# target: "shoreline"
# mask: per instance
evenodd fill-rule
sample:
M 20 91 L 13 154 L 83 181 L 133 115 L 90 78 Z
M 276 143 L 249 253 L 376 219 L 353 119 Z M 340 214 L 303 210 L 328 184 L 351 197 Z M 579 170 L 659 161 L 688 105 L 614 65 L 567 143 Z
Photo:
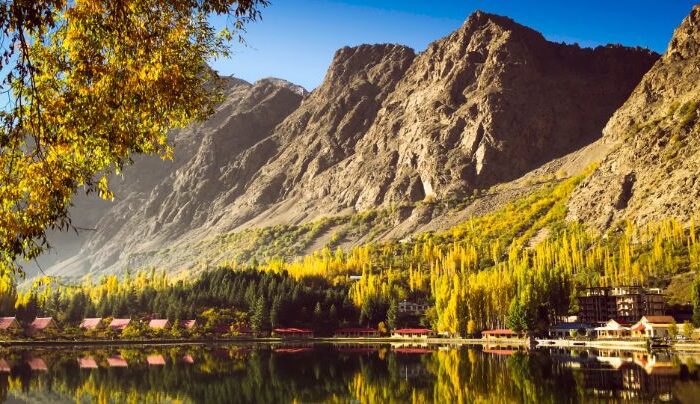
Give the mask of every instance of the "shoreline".
M 462 346 L 481 346 L 486 349 L 490 347 L 509 347 L 528 348 L 528 339 L 493 339 L 429 338 L 410 339 L 406 338 L 346 338 L 325 337 L 313 338 L 265 338 L 240 337 L 221 339 L 171 339 L 149 340 L 46 340 L 0 341 L 0 348 L 26 348 L 30 347 L 51 348 L 107 347 L 128 346 L 162 346 L 185 345 L 253 344 L 307 343 L 318 344 L 384 344 L 395 345 L 412 344 Z M 601 341 L 589 340 L 553 340 L 541 339 L 530 349 L 555 348 L 584 348 L 605 349 L 648 350 L 646 340 L 605 340 Z M 665 349 L 684 352 L 700 352 L 700 341 L 691 343 L 679 343 L 672 345 Z

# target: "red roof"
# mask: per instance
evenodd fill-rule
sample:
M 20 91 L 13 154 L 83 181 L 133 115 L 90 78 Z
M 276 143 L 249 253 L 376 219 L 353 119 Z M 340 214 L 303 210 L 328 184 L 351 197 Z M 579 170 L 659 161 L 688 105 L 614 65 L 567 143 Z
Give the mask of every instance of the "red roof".
M 120 355 L 116 355 L 107 359 L 108 365 L 111 367 L 128 367 L 128 364 L 125 359 L 123 359 Z
M 491 330 L 486 330 L 482 332 L 482 334 L 487 335 L 516 335 L 518 334 L 509 329 L 495 329 Z
M 192 364 L 195 362 L 193 357 L 191 354 L 187 354 L 182 357 L 182 361 L 186 363 Z
M 11 372 L 11 367 L 7 362 L 5 359 L 0 359 L 0 372 L 8 373 Z
M 643 318 L 647 320 L 648 323 L 663 324 L 669 324 L 674 322 L 675 321 L 673 317 L 671 316 L 643 316 Z
M 95 369 L 99 368 L 94 358 L 90 357 L 87 357 L 83 358 L 78 358 L 79 367 L 81 368 L 90 369 Z
M 83 319 L 79 327 L 79 328 L 90 329 L 95 329 L 101 325 L 102 319 L 103 318 L 86 318 L 84 319 Z
M 335 333 L 368 333 L 366 334 L 374 333 L 378 333 L 378 330 L 370 328 L 340 328 L 335 330 Z
M 43 359 L 39 358 L 32 358 L 27 360 L 27 363 L 31 369 L 32 370 L 36 370 L 47 371 L 48 369 L 47 365 L 46 364 Z
M 149 321 L 149 328 L 157 329 L 161 329 L 166 328 L 169 324 L 169 320 L 165 319 L 153 319 Z
M 434 330 L 423 328 L 406 328 L 402 329 L 397 329 L 393 331 L 393 333 L 402 334 L 432 334 Z
M 515 354 L 517 352 L 516 350 L 498 349 L 484 349 L 483 352 L 485 353 L 497 355 L 505 355 L 507 356 Z
M 17 328 L 20 326 L 17 322 L 15 317 L 0 317 L 0 330 L 6 330 L 12 328 Z
M 276 328 L 273 330 L 275 333 L 284 334 L 306 334 L 313 333 L 313 331 L 309 329 L 289 328 Z
M 196 320 L 185 320 L 181 321 L 181 327 L 186 329 L 190 329 L 194 328 L 196 324 Z
M 276 353 L 299 353 L 312 351 L 312 348 L 277 348 L 273 350 Z
M 148 355 L 147 357 L 147 361 L 148 365 L 155 366 L 160 366 L 165 365 L 165 360 L 163 356 L 161 355 Z
M 46 317 L 44 318 L 35 318 L 35 319 L 29 326 L 29 327 L 28 331 L 32 332 L 45 330 L 47 328 L 54 324 L 53 322 L 53 318 L 51 317 Z
M 131 319 L 117 319 L 115 318 L 110 322 L 109 327 L 112 329 L 121 331 L 129 325 L 131 321 Z
M 408 354 L 421 354 L 432 353 L 433 351 L 429 349 L 425 348 L 397 348 L 396 347 L 395 352 L 399 353 Z

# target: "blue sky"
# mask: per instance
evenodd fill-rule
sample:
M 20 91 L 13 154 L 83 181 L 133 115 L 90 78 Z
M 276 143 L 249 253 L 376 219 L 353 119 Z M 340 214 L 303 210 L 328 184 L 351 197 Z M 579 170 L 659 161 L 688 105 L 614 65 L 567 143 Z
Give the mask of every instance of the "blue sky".
M 272 0 L 271 6 L 262 10 L 263 20 L 249 25 L 245 36 L 248 46 L 235 45 L 230 59 L 213 61 L 213 67 L 221 73 L 252 81 L 267 77 L 279 77 L 311 89 L 319 85 L 336 50 L 342 46 L 369 43 L 400 43 L 421 51 L 430 43 L 456 30 L 473 11 L 480 10 L 508 16 L 520 23 L 540 31 L 550 40 L 569 43 L 576 42 L 583 46 L 593 46 L 610 43 L 647 47 L 661 53 L 665 50 L 674 29 L 689 12 L 695 2 L 684 0 L 589 1 L 533 0 L 529 1 L 503 0 L 427 1 L 307 0 Z

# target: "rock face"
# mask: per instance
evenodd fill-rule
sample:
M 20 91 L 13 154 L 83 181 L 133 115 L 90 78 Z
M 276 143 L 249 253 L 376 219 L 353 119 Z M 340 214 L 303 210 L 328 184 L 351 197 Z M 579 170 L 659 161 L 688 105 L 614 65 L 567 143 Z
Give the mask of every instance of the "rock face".
M 611 144 L 612 151 L 602 162 L 600 166 L 575 192 L 570 202 L 570 219 L 582 221 L 603 230 L 620 220 L 630 220 L 641 225 L 670 217 L 685 221 L 696 215 L 700 208 L 700 120 L 698 107 L 700 103 L 700 6 L 695 6 L 691 13 L 676 30 L 667 51 L 645 76 L 627 101 L 613 116 L 604 128 L 604 141 Z
M 322 85 L 307 96 L 302 89 L 280 80 L 269 79 L 253 84 L 232 82 L 228 99 L 207 123 L 181 132 L 176 137 L 176 161 L 158 167 L 154 161 L 139 161 L 125 176 L 123 187 L 117 188 L 117 202 L 103 213 L 79 254 L 52 267 L 54 273 L 79 273 L 91 270 L 118 269 L 139 264 L 130 260 L 130 256 L 234 230 L 282 223 L 294 224 L 326 216 L 427 199 L 460 198 L 482 188 L 511 180 L 600 138 L 603 126 L 659 56 L 643 49 L 613 46 L 588 49 L 546 41 L 540 34 L 505 17 L 476 12 L 456 32 L 436 42 L 420 54 L 400 45 L 366 45 L 338 50 Z

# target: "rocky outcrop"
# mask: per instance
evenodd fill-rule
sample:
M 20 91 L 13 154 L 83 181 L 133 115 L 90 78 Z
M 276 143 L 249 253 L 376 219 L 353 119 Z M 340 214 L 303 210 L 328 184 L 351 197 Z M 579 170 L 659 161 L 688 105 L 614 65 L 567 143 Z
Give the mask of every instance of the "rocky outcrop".
M 671 217 L 685 221 L 696 215 L 700 208 L 700 100 L 700 6 L 695 6 L 691 13 L 676 30 L 665 54 L 644 77 L 631 96 L 609 121 L 604 130 L 604 141 L 610 144 L 613 151 L 608 154 L 597 169 L 575 192 L 569 204 L 569 218 L 587 223 L 604 230 L 620 220 L 630 220 L 641 225 Z
M 430 45 L 427 50 L 417 55 L 411 49 L 398 45 L 366 45 L 338 50 L 321 86 L 306 96 L 300 88 L 279 80 L 269 79 L 253 84 L 233 82 L 228 99 L 208 122 L 176 134 L 176 160 L 158 169 L 153 161 L 140 161 L 125 175 L 124 187 L 117 190 L 118 201 L 102 216 L 78 255 L 53 267 L 55 273 L 124 268 L 140 265 L 130 257 L 150 254 L 165 246 L 172 248 L 221 233 L 252 227 L 305 222 L 321 217 L 429 199 L 456 199 L 486 187 L 516 178 L 545 163 L 597 140 L 607 119 L 620 106 L 658 56 L 644 49 L 609 46 L 590 49 L 549 42 L 540 34 L 505 17 L 476 12 L 456 32 Z M 412 228 L 421 228 L 416 217 L 406 217 Z

